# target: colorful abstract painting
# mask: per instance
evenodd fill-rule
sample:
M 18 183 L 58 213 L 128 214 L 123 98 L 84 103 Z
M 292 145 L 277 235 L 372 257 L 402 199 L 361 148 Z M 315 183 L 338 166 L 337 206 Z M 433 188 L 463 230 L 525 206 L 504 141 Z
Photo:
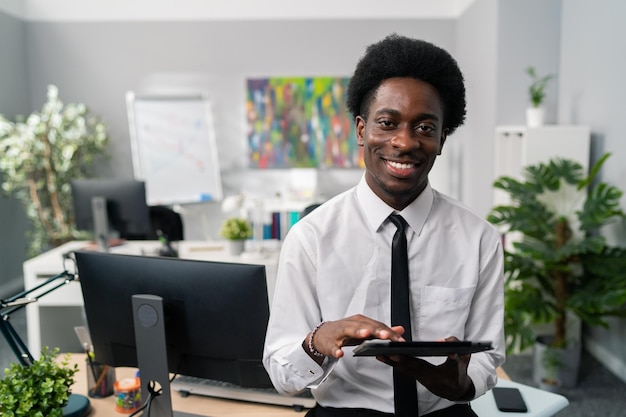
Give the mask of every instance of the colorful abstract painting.
M 309 168 L 313 167 L 344 168 L 354 168 L 363 167 L 361 148 L 357 146 L 353 120 L 346 107 L 345 96 L 349 78 L 329 77 L 300 78 L 295 77 L 247 79 L 247 114 L 249 155 L 250 167 L 259 168 Z

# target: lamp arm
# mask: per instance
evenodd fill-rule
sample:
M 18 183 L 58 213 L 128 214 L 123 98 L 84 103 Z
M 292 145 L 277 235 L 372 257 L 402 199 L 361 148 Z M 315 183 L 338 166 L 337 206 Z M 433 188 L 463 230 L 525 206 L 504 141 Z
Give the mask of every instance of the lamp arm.
M 34 360 L 26 345 L 15 330 L 9 320 L 11 314 L 21 309 L 30 303 L 35 302 L 41 297 L 73 281 L 77 280 L 77 275 L 70 273 L 64 270 L 63 272 L 48 279 L 42 283 L 30 289 L 22 291 L 15 295 L 6 299 L 0 300 L 0 308 L 1 312 L 0 321 L 0 331 L 19 360 L 24 365 L 31 365 Z M 34 297 L 26 297 L 30 294 L 44 287 L 63 277 L 64 281 L 41 293 Z
M 18 299 L 25 298 L 26 296 L 60 278 L 69 277 L 74 281 L 74 276 L 67 271 L 60 272 L 61 273 L 51 277 L 42 283 L 30 289 L 25 290 L 20 292 L 16 294 L 11 297 L 1 300 L 1 307 L 3 308 L 9 306 Z M 48 292 L 41 295 L 47 294 Z M 64 282 L 62 285 L 66 284 Z
M 8 313 L 7 315 L 3 314 L 0 323 L 0 330 L 8 344 L 22 365 L 29 366 L 34 362 L 34 358 L 23 341 L 10 323 Z

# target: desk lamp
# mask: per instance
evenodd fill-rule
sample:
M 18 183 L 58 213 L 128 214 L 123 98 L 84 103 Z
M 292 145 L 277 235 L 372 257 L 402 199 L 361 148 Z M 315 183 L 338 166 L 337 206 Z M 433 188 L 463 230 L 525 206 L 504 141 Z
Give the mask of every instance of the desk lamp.
M 0 330 L 21 364 L 25 366 L 29 366 L 34 362 L 34 358 L 23 341 L 9 321 L 10 315 L 31 303 L 36 301 L 41 297 L 69 283 L 78 279 L 77 275 L 70 273 L 66 270 L 61 273 L 48 279 L 44 282 L 29 290 L 25 290 L 9 298 L 0 300 Z M 67 405 L 63 409 L 63 416 L 68 417 L 83 417 L 89 414 L 90 408 L 90 403 L 87 397 L 77 394 L 70 394 Z M 61 279 L 63 281 L 45 290 L 43 288 L 49 286 L 56 281 Z M 38 290 L 43 290 L 36 295 L 30 295 Z M 69 259 L 66 255 L 65 259 Z

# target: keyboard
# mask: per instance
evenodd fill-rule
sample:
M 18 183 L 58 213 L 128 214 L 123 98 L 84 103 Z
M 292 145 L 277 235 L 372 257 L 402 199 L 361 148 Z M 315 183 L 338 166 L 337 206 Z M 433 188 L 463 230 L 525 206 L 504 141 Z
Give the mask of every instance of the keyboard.
M 181 396 L 186 396 L 190 394 L 201 395 L 236 400 L 291 407 L 299 411 L 305 408 L 313 408 L 316 402 L 309 390 L 303 392 L 294 396 L 288 396 L 281 394 L 273 388 L 247 388 L 226 382 L 180 375 L 175 378 L 171 383 L 171 389 L 179 392 Z

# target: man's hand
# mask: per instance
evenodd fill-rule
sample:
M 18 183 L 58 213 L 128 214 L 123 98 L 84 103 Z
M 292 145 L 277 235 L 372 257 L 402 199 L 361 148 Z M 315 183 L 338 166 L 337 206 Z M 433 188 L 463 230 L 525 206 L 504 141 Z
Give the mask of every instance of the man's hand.
M 467 401 L 472 400 L 475 394 L 475 389 L 472 381 L 466 372 L 471 358 L 471 354 L 465 355 L 452 354 L 448 356 L 446 361 L 439 365 L 434 365 L 425 360 L 404 355 L 377 356 L 377 359 L 413 377 L 434 394 L 452 401 Z M 447 337 L 444 341 L 458 341 L 457 337 Z
M 402 335 L 405 329 L 401 326 L 396 326 L 390 327 L 380 322 L 359 314 L 339 320 L 326 322 L 320 327 L 316 331 L 312 341 L 314 349 L 325 356 L 339 358 L 345 355 L 341 347 L 359 345 L 363 340 L 376 339 L 386 339 L 394 341 L 405 341 Z M 320 364 L 324 358 L 315 356 L 310 352 L 309 345 L 311 334 L 310 332 L 303 342 L 302 346 L 309 355 Z

